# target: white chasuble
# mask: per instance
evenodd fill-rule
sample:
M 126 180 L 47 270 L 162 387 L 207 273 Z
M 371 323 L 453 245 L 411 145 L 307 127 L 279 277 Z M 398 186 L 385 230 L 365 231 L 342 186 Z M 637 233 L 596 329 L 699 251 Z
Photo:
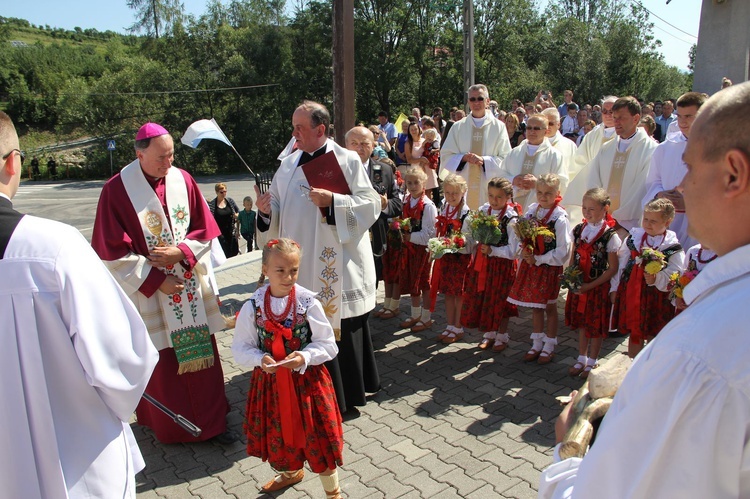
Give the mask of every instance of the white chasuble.
M 305 188 L 309 185 L 301 168 L 297 168 L 302 152 L 298 151 L 285 158 L 274 176 L 270 189 L 272 209 L 269 231 L 258 233 L 263 242 L 279 237 L 291 238 L 299 243 L 302 249 L 298 282 L 302 286 L 315 292 L 319 299 L 338 339 L 341 331 L 341 319 L 364 315 L 375 307 L 376 282 L 374 263 L 369 235 L 369 229 L 379 216 L 381 203 L 379 195 L 372 187 L 368 176 L 356 154 L 341 147 L 329 140 L 326 147 L 328 151 L 334 151 L 352 193 L 348 195 L 334 194 L 332 210 L 335 216 L 335 225 L 329 225 L 317 207 L 310 201 Z
M 642 214 L 642 201 L 646 193 L 646 179 L 652 155 L 658 144 L 650 138 L 643 129 L 638 128 L 635 136 L 625 152 L 626 158 L 622 164 L 623 155 L 616 158 L 620 139 L 613 140 L 605 144 L 591 163 L 586 190 L 596 187 L 615 190 L 609 195 L 618 197 L 618 207 L 614 207 L 615 200 L 613 197 L 612 215 L 624 228 L 628 230 L 639 225 Z M 622 175 L 621 180 L 617 178 Z
M 201 285 L 196 272 L 199 268 L 187 269 L 178 264 L 161 269 L 165 274 L 175 276 L 185 284 L 183 290 L 172 294 L 157 292 L 160 308 L 167 331 L 169 345 L 173 347 L 179 363 L 179 374 L 201 370 L 212 366 L 214 362 L 214 355 L 205 307 L 203 302 Z M 124 168 L 120 174 L 127 193 L 143 229 L 143 234 L 150 252 L 157 247 L 175 246 L 185 240 L 190 223 L 188 192 L 183 175 L 175 168 L 170 168 L 165 178 L 166 196 L 168 216 L 164 212 L 161 202 L 143 174 L 139 161 L 136 160 Z
M 489 179 L 501 175 L 501 163 L 511 150 L 509 139 L 504 123 L 488 114 L 480 126 L 476 127 L 471 115 L 455 123 L 451 128 L 445 140 L 441 150 L 441 169 L 440 176 L 443 180 L 450 173 L 460 174 L 470 184 L 467 193 L 467 203 L 470 209 L 475 210 L 487 200 L 487 184 Z M 472 192 L 471 178 L 472 170 L 468 163 L 459 171 L 463 155 L 472 152 L 484 158 L 484 166 L 478 168 L 481 180 L 479 185 L 478 192 Z M 476 183 L 477 173 L 473 173 Z M 481 152 L 478 152 L 481 140 Z M 475 200 L 476 204 L 472 204 L 470 200 Z
M 529 173 L 537 177 L 547 173 L 554 173 L 561 177 L 561 183 L 565 183 L 566 177 L 563 168 L 563 159 L 561 153 L 551 146 L 550 142 L 545 138 L 533 155 L 529 155 L 528 142 L 525 140 L 510 153 L 505 159 L 502 166 L 502 176 L 511 181 L 517 176 Z M 537 202 L 535 189 L 529 190 L 514 188 L 514 201 L 522 207 L 523 213 L 527 213 L 529 204 Z

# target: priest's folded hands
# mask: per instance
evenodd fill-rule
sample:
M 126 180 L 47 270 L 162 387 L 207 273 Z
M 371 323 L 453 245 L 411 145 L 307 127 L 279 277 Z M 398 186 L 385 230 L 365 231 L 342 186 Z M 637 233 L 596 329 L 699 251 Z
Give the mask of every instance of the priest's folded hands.
M 185 259 L 185 255 L 179 247 L 175 246 L 167 246 L 165 247 L 155 247 L 149 254 L 148 259 L 151 265 L 155 267 L 165 267 L 169 265 L 174 265 Z

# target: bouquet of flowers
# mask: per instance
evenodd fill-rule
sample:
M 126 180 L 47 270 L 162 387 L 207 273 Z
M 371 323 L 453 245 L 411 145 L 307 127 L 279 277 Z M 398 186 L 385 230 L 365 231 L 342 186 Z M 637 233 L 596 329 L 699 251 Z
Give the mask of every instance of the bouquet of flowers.
M 657 275 L 666 265 L 665 255 L 661 252 L 648 247 L 643 249 L 640 255 L 635 259 L 635 263 L 642 265 L 645 273 L 651 275 Z
M 396 249 L 400 248 L 403 241 L 403 233 L 411 231 L 411 218 L 402 218 L 398 217 L 393 219 L 389 225 L 387 236 L 390 243 L 393 248 Z
M 683 289 L 700 273 L 696 270 L 688 270 L 681 275 L 677 272 L 672 273 L 670 277 L 670 281 L 668 285 L 669 299 L 672 301 L 683 298 Z
M 555 234 L 545 225 L 540 224 L 538 219 L 521 217 L 514 226 L 515 232 L 521 244 L 521 251 L 526 250 L 533 253 L 536 246 L 537 238 L 541 236 L 547 241 L 554 240 Z
M 485 213 L 480 210 L 471 212 L 471 220 L 470 224 L 471 230 L 471 235 L 474 240 L 482 244 L 492 245 L 500 242 L 502 235 L 499 221 L 495 216 Z
M 455 253 L 466 246 L 466 238 L 461 232 L 448 237 L 437 237 L 429 239 L 426 251 L 430 252 L 430 257 L 434 260 L 439 259 L 446 254 Z
M 571 265 L 564 270 L 561 276 L 561 287 L 570 291 L 574 292 L 580 289 L 583 283 L 583 273 L 576 265 Z

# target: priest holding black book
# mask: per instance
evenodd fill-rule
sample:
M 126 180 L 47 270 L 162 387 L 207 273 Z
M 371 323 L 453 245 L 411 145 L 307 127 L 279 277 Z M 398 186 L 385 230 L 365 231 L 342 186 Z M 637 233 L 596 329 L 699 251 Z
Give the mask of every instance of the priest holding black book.
M 256 185 L 259 239 L 266 241 L 273 238 L 286 237 L 296 240 L 302 247 L 298 284 L 315 291 L 335 332 L 340 354 L 326 365 L 334 382 L 339 408 L 345 418 L 356 417 L 359 413 L 355 406 L 365 406 L 365 394 L 379 391 L 380 383 L 368 323 L 369 312 L 375 307 L 376 281 L 374 263 L 368 230 L 378 218 L 381 210 L 380 196 L 373 188 L 357 154 L 326 138 L 331 118 L 328 110 L 318 102 L 304 101 L 294 112 L 292 121 L 297 150 L 283 160 L 272 181 L 269 191 L 261 195 Z

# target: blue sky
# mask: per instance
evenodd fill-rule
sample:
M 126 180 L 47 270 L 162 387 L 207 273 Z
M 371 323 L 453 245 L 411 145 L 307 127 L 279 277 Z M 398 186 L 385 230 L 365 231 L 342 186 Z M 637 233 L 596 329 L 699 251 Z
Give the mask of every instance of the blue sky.
M 134 21 L 133 11 L 126 6 L 125 0 L 22 0 L 5 2 L 0 15 L 25 19 L 36 25 L 48 25 L 72 30 L 76 26 L 83 28 L 95 28 L 101 31 L 111 30 L 122 32 Z M 665 0 L 641 0 L 644 6 L 661 19 L 651 16 L 654 23 L 654 34 L 663 44 L 661 51 L 668 63 L 687 71 L 688 53 L 691 44 L 695 42 L 698 32 L 702 0 L 672 0 L 668 6 Z M 188 14 L 201 15 L 205 10 L 207 0 L 182 0 Z M 538 0 L 539 4 L 546 5 L 547 0 Z M 287 5 L 293 5 L 292 1 L 288 0 Z

